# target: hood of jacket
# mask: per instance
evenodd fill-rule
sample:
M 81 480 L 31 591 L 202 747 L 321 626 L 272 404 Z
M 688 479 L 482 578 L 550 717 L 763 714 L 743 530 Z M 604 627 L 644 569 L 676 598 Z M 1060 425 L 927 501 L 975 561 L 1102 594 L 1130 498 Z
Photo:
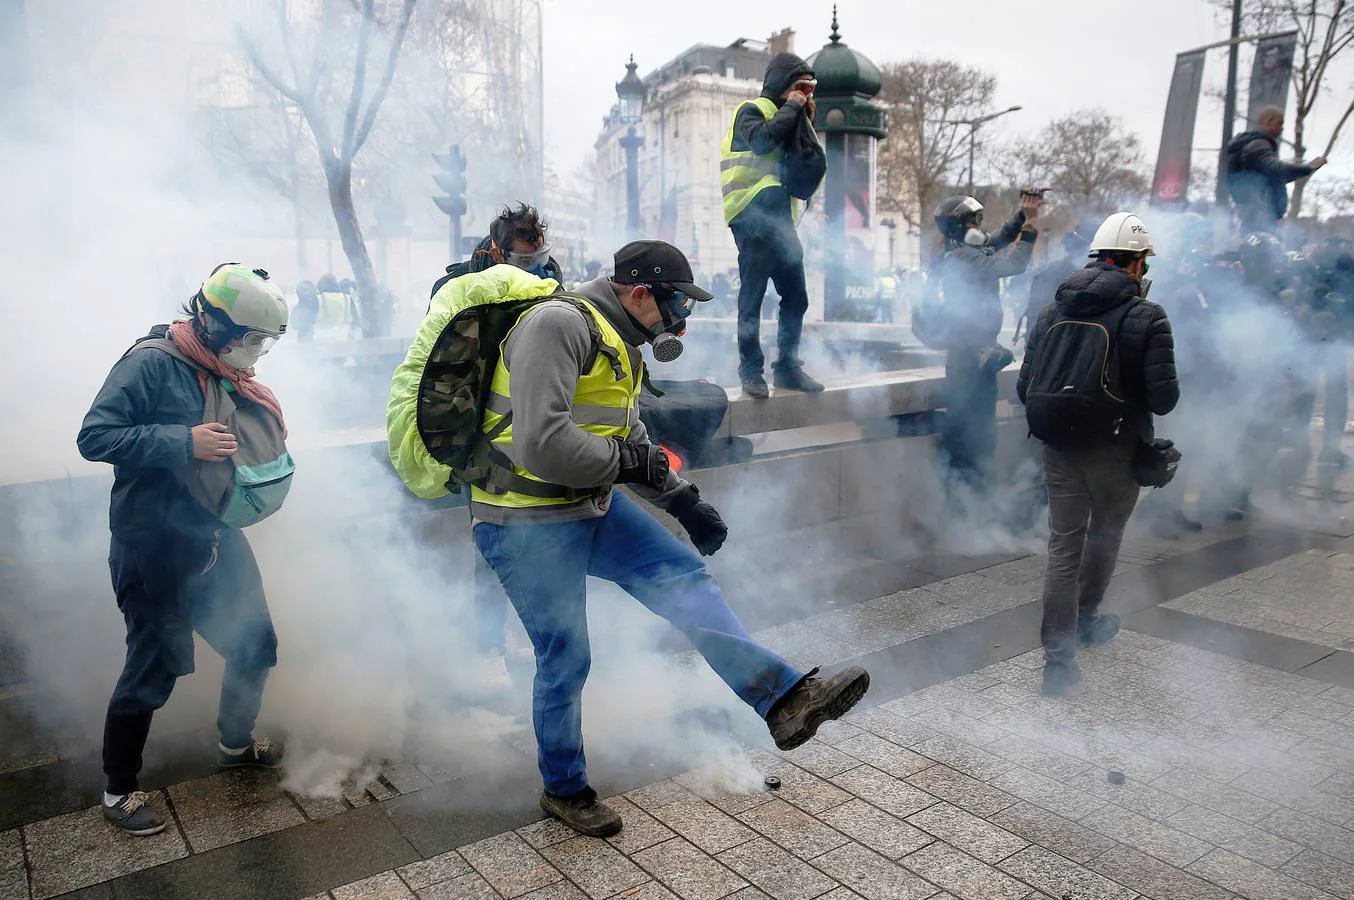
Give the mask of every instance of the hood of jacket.
M 1096 261 L 1067 278 L 1057 290 L 1056 302 L 1059 312 L 1065 316 L 1078 318 L 1095 317 L 1130 302 L 1135 302 L 1140 299 L 1141 286 L 1139 279 L 1121 268 L 1110 263 Z
M 616 330 L 624 341 L 632 347 L 640 348 L 646 344 L 648 339 L 635 324 L 616 296 L 608 277 L 602 276 L 591 281 L 578 285 L 573 292 L 592 302 Z
M 1258 130 L 1247 131 L 1235 136 L 1227 147 L 1229 159 L 1235 158 L 1251 141 L 1258 139 L 1268 142 L 1276 153 L 1278 152 L 1278 143 L 1276 138 L 1268 132 L 1256 129 Z
M 776 53 L 769 64 L 765 75 L 762 96 L 774 100 L 778 106 L 782 103 L 782 95 L 791 87 L 798 76 L 813 74 L 813 69 L 798 55 L 787 52 Z

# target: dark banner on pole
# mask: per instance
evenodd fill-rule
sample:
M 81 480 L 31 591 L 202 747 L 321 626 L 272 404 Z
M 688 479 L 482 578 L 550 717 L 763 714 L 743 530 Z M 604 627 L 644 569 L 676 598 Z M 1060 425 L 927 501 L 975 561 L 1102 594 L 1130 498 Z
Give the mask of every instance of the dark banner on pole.
M 1197 52 L 1178 55 L 1167 102 L 1158 157 L 1152 188 L 1151 201 L 1153 205 L 1167 205 L 1180 204 L 1186 201 L 1190 175 L 1192 144 L 1204 66 L 1205 52 Z
M 1270 105 L 1285 109 L 1297 36 L 1295 32 L 1262 40 L 1257 46 L 1252 68 L 1248 99 L 1247 128 L 1252 130 L 1258 127 L 1259 110 Z

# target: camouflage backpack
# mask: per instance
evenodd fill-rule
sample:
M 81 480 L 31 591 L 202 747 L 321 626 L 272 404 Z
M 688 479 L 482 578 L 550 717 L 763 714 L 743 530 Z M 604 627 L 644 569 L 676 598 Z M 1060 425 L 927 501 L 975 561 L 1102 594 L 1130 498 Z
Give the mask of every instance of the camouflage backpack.
M 489 389 L 507 334 L 526 311 L 546 301 L 564 301 L 585 310 L 582 299 L 558 290 L 558 281 L 541 279 L 510 265 L 501 265 L 446 281 L 434 294 L 428 312 L 404 360 L 395 372 L 387 411 L 388 451 L 392 465 L 411 492 L 424 499 L 435 499 L 473 485 L 482 485 L 494 467 L 502 469 L 502 463 L 491 458 L 491 435 L 481 429 Z M 588 368 L 599 351 L 610 354 L 591 314 L 585 314 L 593 349 Z M 511 414 L 498 423 L 500 429 L 507 427 Z M 509 473 L 496 472 L 496 478 L 516 477 Z

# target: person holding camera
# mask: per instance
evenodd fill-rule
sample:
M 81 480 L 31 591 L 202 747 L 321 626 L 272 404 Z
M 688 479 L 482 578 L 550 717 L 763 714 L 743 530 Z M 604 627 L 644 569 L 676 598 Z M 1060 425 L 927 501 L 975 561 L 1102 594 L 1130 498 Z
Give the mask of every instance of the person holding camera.
M 738 251 L 740 285 L 738 293 L 738 328 L 739 372 L 744 396 L 759 398 L 769 397 L 760 338 L 760 317 L 769 279 L 779 296 L 778 358 L 772 369 L 776 388 L 820 393 L 824 386 L 804 372 L 799 355 L 803 319 L 808 307 L 802 247 L 795 228 L 804 208 L 823 180 L 827 167 L 825 152 L 813 126 L 815 77 L 812 69 L 795 53 L 777 53 L 768 64 L 761 96 L 738 105 L 721 149 L 721 183 L 725 222 L 730 226 Z
M 1046 659 L 1042 692 L 1059 697 L 1082 678 L 1077 661 L 1078 647 L 1099 645 L 1113 638 L 1120 628 L 1118 616 L 1098 613 L 1121 547 L 1124 530 L 1144 485 L 1165 485 L 1180 458 L 1167 441 L 1154 441 L 1153 416 L 1171 413 L 1179 399 L 1172 330 L 1164 308 L 1147 300 L 1149 257 L 1155 254 L 1148 226 L 1130 212 L 1109 216 L 1091 242 L 1092 263 L 1065 280 L 1031 329 L 1017 387 L 1032 435 L 1044 442 L 1044 471 L 1049 503 L 1049 557 L 1044 586 L 1041 637 Z

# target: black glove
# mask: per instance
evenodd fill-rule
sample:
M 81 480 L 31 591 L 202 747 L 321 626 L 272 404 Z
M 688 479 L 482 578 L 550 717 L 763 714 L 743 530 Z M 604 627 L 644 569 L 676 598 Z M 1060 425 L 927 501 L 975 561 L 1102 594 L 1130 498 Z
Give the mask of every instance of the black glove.
M 660 447 L 650 444 L 638 444 L 614 438 L 618 447 L 620 468 L 616 483 L 645 485 L 661 491 L 666 484 L 669 468 L 669 459 Z
M 686 530 L 697 550 L 704 556 L 712 556 L 721 548 L 728 535 L 728 528 L 714 507 L 701 499 L 697 487 L 693 484 L 683 489 L 670 503 L 668 510 Z

